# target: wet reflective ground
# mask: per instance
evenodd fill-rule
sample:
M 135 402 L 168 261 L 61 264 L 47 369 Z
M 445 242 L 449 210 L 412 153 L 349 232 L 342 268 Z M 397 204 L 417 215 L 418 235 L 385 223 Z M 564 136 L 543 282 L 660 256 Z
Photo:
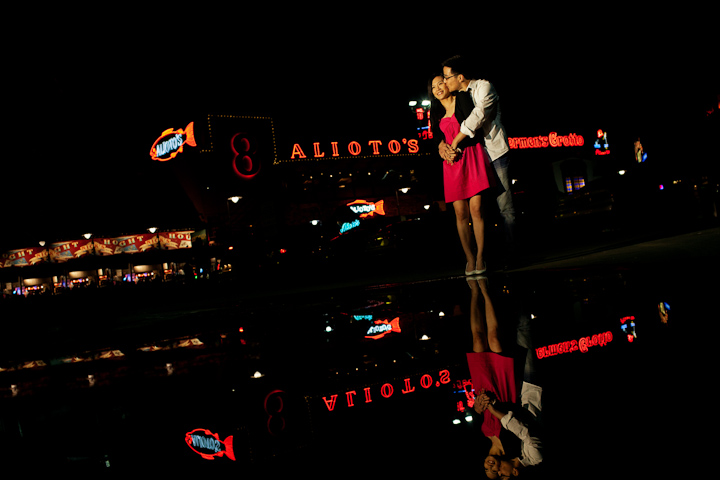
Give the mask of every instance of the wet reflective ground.
M 196 286 L 190 291 L 106 292 L 74 304 L 24 304 L 16 313 L 11 344 L 4 345 L 5 358 L 23 358 L 21 363 L 0 373 L 2 392 L 0 433 L 3 465 L 17 464 L 28 470 L 134 473 L 142 467 L 169 473 L 259 475 L 299 473 L 397 475 L 481 475 L 488 444 L 475 423 L 466 419 L 471 388 L 466 354 L 472 347 L 470 321 L 473 305 L 484 305 L 483 282 L 498 317 L 505 353 L 516 358 L 517 380 L 522 379 L 527 350 L 517 344 L 518 328 L 529 333 L 531 357 L 543 391 L 544 461 L 535 471 L 543 478 L 582 478 L 602 472 L 623 479 L 662 466 L 665 473 L 685 473 L 703 461 L 705 431 L 713 431 L 714 420 L 704 414 L 712 381 L 705 352 L 717 315 L 712 306 L 718 280 L 706 274 L 717 262 L 717 229 L 684 236 L 512 271 L 490 273 L 485 280 L 428 273 L 412 281 L 362 286 L 338 282 L 335 288 L 303 289 L 303 274 L 275 279 L 277 289 L 253 296 L 232 284 Z M 53 329 L 28 326 L 22 320 L 73 306 L 77 313 Z M 131 304 L 146 296 L 155 299 L 139 316 Z

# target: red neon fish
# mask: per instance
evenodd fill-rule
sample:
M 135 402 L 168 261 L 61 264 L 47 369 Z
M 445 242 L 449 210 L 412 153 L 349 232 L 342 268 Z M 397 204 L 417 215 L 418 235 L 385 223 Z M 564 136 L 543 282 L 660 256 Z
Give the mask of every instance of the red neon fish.
M 185 130 L 181 129 L 176 130 L 170 129 L 163 131 L 160 137 L 153 144 L 150 151 L 150 155 L 153 160 L 162 161 L 166 161 L 170 160 L 183 151 L 183 147 L 185 144 L 195 147 L 196 143 L 194 135 L 194 123 L 190 122 Z
M 384 208 L 384 199 L 377 202 L 368 202 L 365 200 L 356 200 L 346 205 L 351 208 L 354 213 L 360 213 L 359 218 L 364 218 L 368 216 L 372 216 L 376 214 L 381 215 L 385 215 Z
M 370 327 L 365 337 L 371 339 L 377 339 L 381 338 L 390 333 L 395 332 L 399 333 L 401 330 L 399 324 L 399 317 L 395 317 L 392 321 L 384 320 L 376 320 L 374 326 Z
M 235 457 L 232 442 L 234 436 L 228 436 L 224 441 L 220 441 L 218 433 L 214 434 L 208 430 L 198 428 L 185 434 L 185 440 L 189 447 L 203 458 L 209 460 L 214 460 L 215 457 L 221 457 L 225 455 L 231 460 L 235 461 Z

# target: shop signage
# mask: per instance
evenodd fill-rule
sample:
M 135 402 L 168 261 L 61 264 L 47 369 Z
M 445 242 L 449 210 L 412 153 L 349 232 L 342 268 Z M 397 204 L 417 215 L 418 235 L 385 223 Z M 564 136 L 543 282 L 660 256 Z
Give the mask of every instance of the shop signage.
M 185 442 L 191 449 L 203 458 L 207 460 L 213 460 L 225 456 L 231 460 L 235 461 L 235 457 L 232 443 L 233 437 L 229 436 L 222 442 L 218 434 L 206 429 L 199 428 L 185 433 Z
M 248 133 L 236 133 L 231 139 L 230 143 L 233 154 L 232 167 L 236 175 L 244 180 L 248 180 L 254 178 L 259 173 L 261 165 L 260 159 L 256 158 L 257 149 L 256 140 L 250 141 Z
M 51 261 L 58 263 L 62 263 L 69 260 L 82 257 L 92 252 L 93 248 L 93 240 L 82 239 L 81 240 L 67 241 L 54 243 L 49 246 L 49 253 Z
M 312 158 L 318 159 L 323 158 L 340 158 L 345 157 L 349 154 L 352 157 L 365 156 L 374 156 L 408 154 L 415 154 L 419 152 L 419 147 L 418 140 L 414 139 L 403 139 L 399 140 L 391 140 L 386 143 L 380 140 L 369 140 L 365 146 L 357 141 L 351 141 L 347 144 L 341 145 L 337 142 L 330 142 L 329 147 L 318 142 L 313 143 L 312 154 Z M 297 143 L 293 145 L 290 157 L 291 160 L 308 158 L 301 145 Z
M 160 232 L 158 235 L 161 248 L 165 250 L 172 250 L 190 248 L 192 247 L 192 236 L 195 231 L 175 231 L 171 232 Z
M 590 347 L 597 346 L 605 346 L 613 340 L 612 332 L 608 331 L 603 333 L 585 337 L 575 340 L 567 341 L 542 347 L 536 349 L 537 358 L 540 359 L 552 356 L 579 351 L 586 353 Z
M 365 200 L 356 200 L 352 202 L 347 204 L 354 213 L 359 214 L 359 218 L 371 217 L 375 215 L 385 215 L 384 208 L 384 199 L 377 202 L 369 202 Z
M 401 329 L 399 323 L 399 317 L 397 317 L 389 322 L 387 319 L 383 320 L 378 320 L 374 321 L 374 325 L 369 328 L 366 334 L 365 338 L 372 339 L 376 340 L 382 338 L 388 334 L 393 332 L 400 333 Z
M 368 404 L 373 402 L 373 387 L 366 387 L 362 390 L 359 399 L 357 390 L 348 391 L 344 393 L 344 401 L 340 401 L 349 408 L 356 406 L 355 402 Z M 436 381 L 430 373 L 422 375 L 419 382 L 419 386 L 425 390 L 429 389 L 434 386 L 437 387 L 451 382 L 450 375 L 450 371 L 445 369 L 438 372 Z M 396 388 L 389 382 L 384 384 L 379 388 L 380 398 L 388 399 L 396 395 Z M 412 378 L 409 377 L 404 379 L 400 392 L 403 395 L 411 394 L 417 391 L 417 384 L 413 384 Z M 340 394 L 333 394 L 328 397 L 324 396 L 322 398 L 327 409 L 330 413 L 335 410 Z M 374 390 L 375 398 L 377 398 L 378 391 Z
M 340 230 L 340 234 L 346 233 L 346 232 L 359 226 L 360 224 L 360 220 L 358 219 L 353 220 L 355 221 L 349 222 L 344 222 L 341 226 Z
M 135 235 L 107 238 L 100 238 L 94 239 L 94 246 L 96 254 L 101 256 L 110 255 L 114 255 L 124 253 L 132 253 L 143 252 L 155 248 L 159 241 L 155 234 L 139 234 Z
M 559 147 L 568 147 L 583 146 L 585 142 L 583 136 L 572 133 L 568 135 L 559 135 L 555 132 L 551 132 L 548 136 L 522 137 L 512 137 L 508 138 L 509 146 L 512 149 L 527 149 L 536 148 Z
M 15 266 L 26 266 L 33 265 L 44 262 L 48 256 L 48 251 L 44 248 L 35 247 L 31 248 L 13 250 L 3 253 L 0 257 L 0 267 L 7 268 Z
M 607 137 L 607 133 L 600 128 L 597 132 L 597 137 L 594 143 L 595 155 L 609 155 L 610 153 L 608 141 Z
M 183 151 L 183 146 L 187 144 L 194 147 L 197 145 L 195 139 L 193 121 L 184 129 L 173 130 L 172 128 L 163 131 L 159 138 L 155 141 L 151 148 L 150 153 L 152 160 L 161 161 L 167 161 L 174 158 Z

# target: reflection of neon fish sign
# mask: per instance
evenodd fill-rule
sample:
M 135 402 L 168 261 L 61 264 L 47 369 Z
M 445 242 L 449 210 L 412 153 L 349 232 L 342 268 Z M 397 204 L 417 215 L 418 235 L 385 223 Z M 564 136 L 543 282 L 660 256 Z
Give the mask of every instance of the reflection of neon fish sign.
M 395 332 L 399 333 L 401 330 L 399 324 L 399 317 L 397 317 L 391 321 L 385 320 L 375 320 L 375 325 L 370 327 L 366 334 L 365 338 L 376 339 L 381 338 L 390 333 Z
M 340 233 L 342 234 L 354 228 L 359 227 L 360 223 L 359 219 L 357 219 L 352 222 L 344 222 L 340 229 Z
M 232 444 L 233 437 L 229 436 L 224 441 L 220 441 L 218 434 L 214 434 L 206 429 L 195 429 L 185 434 L 185 441 L 189 447 L 203 458 L 209 460 L 214 460 L 215 457 L 221 457 L 225 455 L 230 459 L 235 461 L 234 451 Z
M 377 202 L 368 202 L 364 200 L 356 200 L 348 204 L 347 204 L 354 213 L 359 214 L 359 218 L 364 218 L 368 216 L 372 216 L 376 214 L 381 215 L 385 215 L 384 208 L 384 199 Z

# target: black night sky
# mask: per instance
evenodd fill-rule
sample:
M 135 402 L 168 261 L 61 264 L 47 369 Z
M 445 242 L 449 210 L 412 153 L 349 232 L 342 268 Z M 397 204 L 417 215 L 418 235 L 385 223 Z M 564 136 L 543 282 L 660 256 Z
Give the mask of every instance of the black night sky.
M 272 116 L 278 141 L 288 142 L 317 134 L 341 134 L 351 131 L 374 135 L 391 132 L 408 117 L 407 100 L 426 97 L 426 79 L 439 71 L 442 60 L 457 53 L 473 55 L 501 94 L 505 124 L 511 135 L 536 135 L 552 129 L 570 131 L 606 125 L 644 135 L 657 152 L 660 148 L 669 156 L 683 154 L 683 145 L 694 139 L 692 119 L 702 119 L 717 93 L 712 45 L 704 39 L 702 15 L 688 20 L 696 25 L 694 37 L 678 38 L 658 22 L 652 25 L 632 20 L 613 23 L 608 18 L 560 17 L 551 20 L 485 22 L 468 41 L 452 23 L 426 17 L 421 25 L 399 18 L 359 16 L 354 21 L 328 16 L 254 23 L 236 17 L 242 28 L 216 27 L 212 36 L 203 33 L 211 24 L 191 25 L 193 18 L 183 18 L 169 35 L 151 32 L 147 25 L 133 29 L 129 25 L 74 28 L 65 23 L 34 32 L 41 42 L 14 41 L 4 61 L 4 76 L 9 82 L 3 103 L 2 248 L 23 248 L 39 239 L 69 239 L 95 229 L 119 233 L 144 229 L 160 217 L 181 227 L 198 220 L 191 203 L 166 169 L 149 159 L 148 150 L 163 129 L 184 127 L 177 118 L 202 113 Z

